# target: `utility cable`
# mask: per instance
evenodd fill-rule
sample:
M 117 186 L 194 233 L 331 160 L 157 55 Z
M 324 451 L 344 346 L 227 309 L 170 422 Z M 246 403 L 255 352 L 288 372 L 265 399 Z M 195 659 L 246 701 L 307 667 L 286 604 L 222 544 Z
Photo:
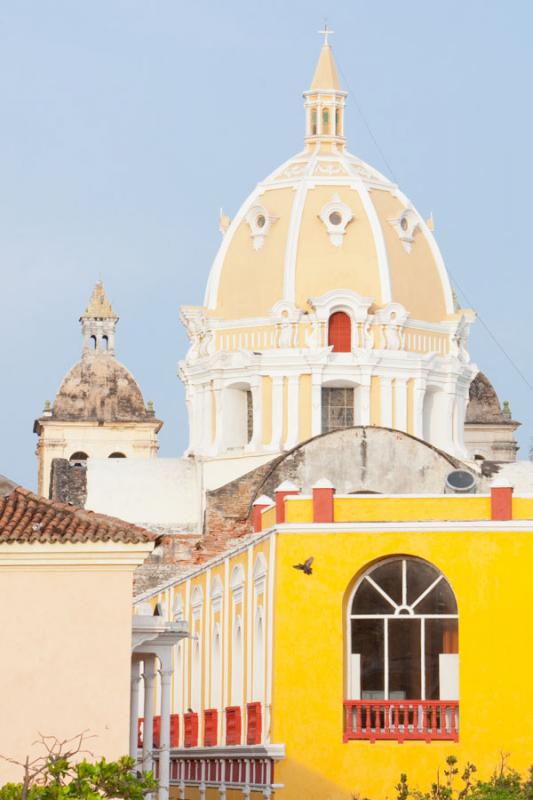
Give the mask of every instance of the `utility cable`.
M 343 82 L 349 94 L 349 97 L 353 99 L 354 104 L 363 123 L 374 144 L 379 155 L 386 166 L 395 184 L 399 184 L 393 169 L 380 146 L 378 141 L 358 101 L 355 93 L 348 83 L 345 73 L 337 60 L 342 78 Z M 511 365 L 527 387 L 533 392 L 533 386 L 509 353 L 493 333 L 488 325 L 477 311 L 477 318 L 484 329 L 490 338 Z M 470 308 L 474 308 L 466 293 L 448 268 L 447 269 L 448 273 L 451 277 L 454 284 L 462 295 Z

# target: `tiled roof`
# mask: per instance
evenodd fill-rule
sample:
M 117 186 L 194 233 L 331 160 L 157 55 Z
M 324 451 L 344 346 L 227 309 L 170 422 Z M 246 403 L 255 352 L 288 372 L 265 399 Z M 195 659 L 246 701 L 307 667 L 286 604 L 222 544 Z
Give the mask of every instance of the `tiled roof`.
M 0 498 L 0 543 L 55 543 L 116 542 L 134 544 L 154 541 L 157 537 L 144 529 L 118 519 L 40 497 L 21 487 L 17 487 L 10 493 Z

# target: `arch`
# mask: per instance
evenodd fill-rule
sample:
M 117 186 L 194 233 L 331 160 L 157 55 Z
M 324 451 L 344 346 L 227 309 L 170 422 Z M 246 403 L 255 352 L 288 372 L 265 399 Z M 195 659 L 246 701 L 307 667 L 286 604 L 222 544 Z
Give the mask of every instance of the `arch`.
M 87 461 L 89 457 L 87 453 L 83 451 L 75 451 L 69 458 L 70 463 L 76 463 L 83 462 Z
M 240 615 L 235 615 L 233 620 L 232 633 L 232 648 L 231 671 L 231 705 L 238 706 L 242 706 L 243 702 L 243 641 L 242 620 Z
M 350 700 L 458 700 L 458 612 L 456 599 L 451 586 L 442 572 L 428 562 L 413 556 L 393 556 L 374 563 L 357 579 L 346 606 L 347 642 L 347 693 Z
M 322 134 L 330 134 L 330 111 L 328 107 L 327 107 L 322 110 Z
M 267 563 L 264 554 L 260 552 L 257 556 L 255 563 L 253 573 L 254 581 L 265 576 L 267 571 Z
M 107 457 L 110 458 L 126 458 L 126 456 L 124 453 L 116 451 L 114 451 Z
M 242 587 L 245 581 L 245 575 L 243 567 L 241 564 L 237 564 L 233 567 L 231 575 L 230 584 L 232 591 Z
M 219 622 L 213 623 L 212 638 L 211 665 L 211 708 L 220 708 L 222 695 L 221 689 L 222 675 L 221 640 L 221 630 Z
M 101 338 L 102 348 L 103 351 L 108 351 L 109 349 L 109 340 L 108 336 L 104 334 Z
M 330 316 L 328 320 L 328 345 L 332 347 L 332 352 L 351 352 L 352 322 L 350 316 L 344 311 L 335 311 Z
M 263 609 L 262 605 L 257 605 L 255 613 L 254 626 L 253 653 L 253 702 L 264 702 L 265 663 L 265 641 L 264 618 Z
M 223 586 L 220 577 L 216 575 L 213 578 L 211 582 L 210 596 L 212 601 L 221 598 L 223 593 Z
M 97 339 L 96 335 L 92 335 L 90 338 L 90 342 L 92 346 L 92 349 L 95 350 L 97 349 Z
M 197 608 L 201 606 L 203 602 L 203 592 L 201 587 L 197 585 L 194 587 L 191 598 L 191 606 L 193 609 Z

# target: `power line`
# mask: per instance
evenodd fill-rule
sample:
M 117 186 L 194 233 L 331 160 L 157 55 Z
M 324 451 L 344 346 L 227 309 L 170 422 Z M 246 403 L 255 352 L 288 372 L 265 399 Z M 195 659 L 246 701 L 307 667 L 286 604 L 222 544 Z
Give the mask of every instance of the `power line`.
M 337 63 L 343 80 L 343 83 L 347 88 L 350 98 L 352 98 L 359 115 L 371 138 L 377 151 L 388 170 L 394 182 L 397 184 L 398 182 L 393 169 L 380 146 L 378 141 L 358 101 L 355 93 L 348 83 L 346 76 L 337 59 Z M 533 386 L 509 353 L 493 333 L 488 325 L 477 311 L 477 318 L 488 335 L 504 356 L 528 388 L 533 392 Z M 448 273 L 452 278 L 453 282 L 464 298 L 469 307 L 474 308 L 466 293 L 449 269 L 447 268 Z

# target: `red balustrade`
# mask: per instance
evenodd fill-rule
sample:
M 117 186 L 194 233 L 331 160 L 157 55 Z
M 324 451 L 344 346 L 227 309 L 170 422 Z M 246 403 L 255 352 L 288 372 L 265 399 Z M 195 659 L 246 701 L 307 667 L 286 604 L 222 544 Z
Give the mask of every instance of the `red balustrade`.
M 247 703 L 247 736 L 246 741 L 247 745 L 255 745 L 261 743 L 262 729 L 262 713 L 261 703 L 257 702 Z
M 240 706 L 230 706 L 225 708 L 226 720 L 226 745 L 237 745 L 241 744 L 242 719 Z
M 218 711 L 215 709 L 204 710 L 204 746 L 216 746 L 218 738 Z
M 193 712 L 188 712 L 184 714 L 184 747 L 194 747 L 198 746 L 198 714 Z
M 401 743 L 406 740 L 420 740 L 428 742 L 436 740 L 458 741 L 459 719 L 459 701 L 400 700 L 350 700 L 344 702 L 344 742 L 354 739 L 374 742 L 378 740 L 395 740 Z

